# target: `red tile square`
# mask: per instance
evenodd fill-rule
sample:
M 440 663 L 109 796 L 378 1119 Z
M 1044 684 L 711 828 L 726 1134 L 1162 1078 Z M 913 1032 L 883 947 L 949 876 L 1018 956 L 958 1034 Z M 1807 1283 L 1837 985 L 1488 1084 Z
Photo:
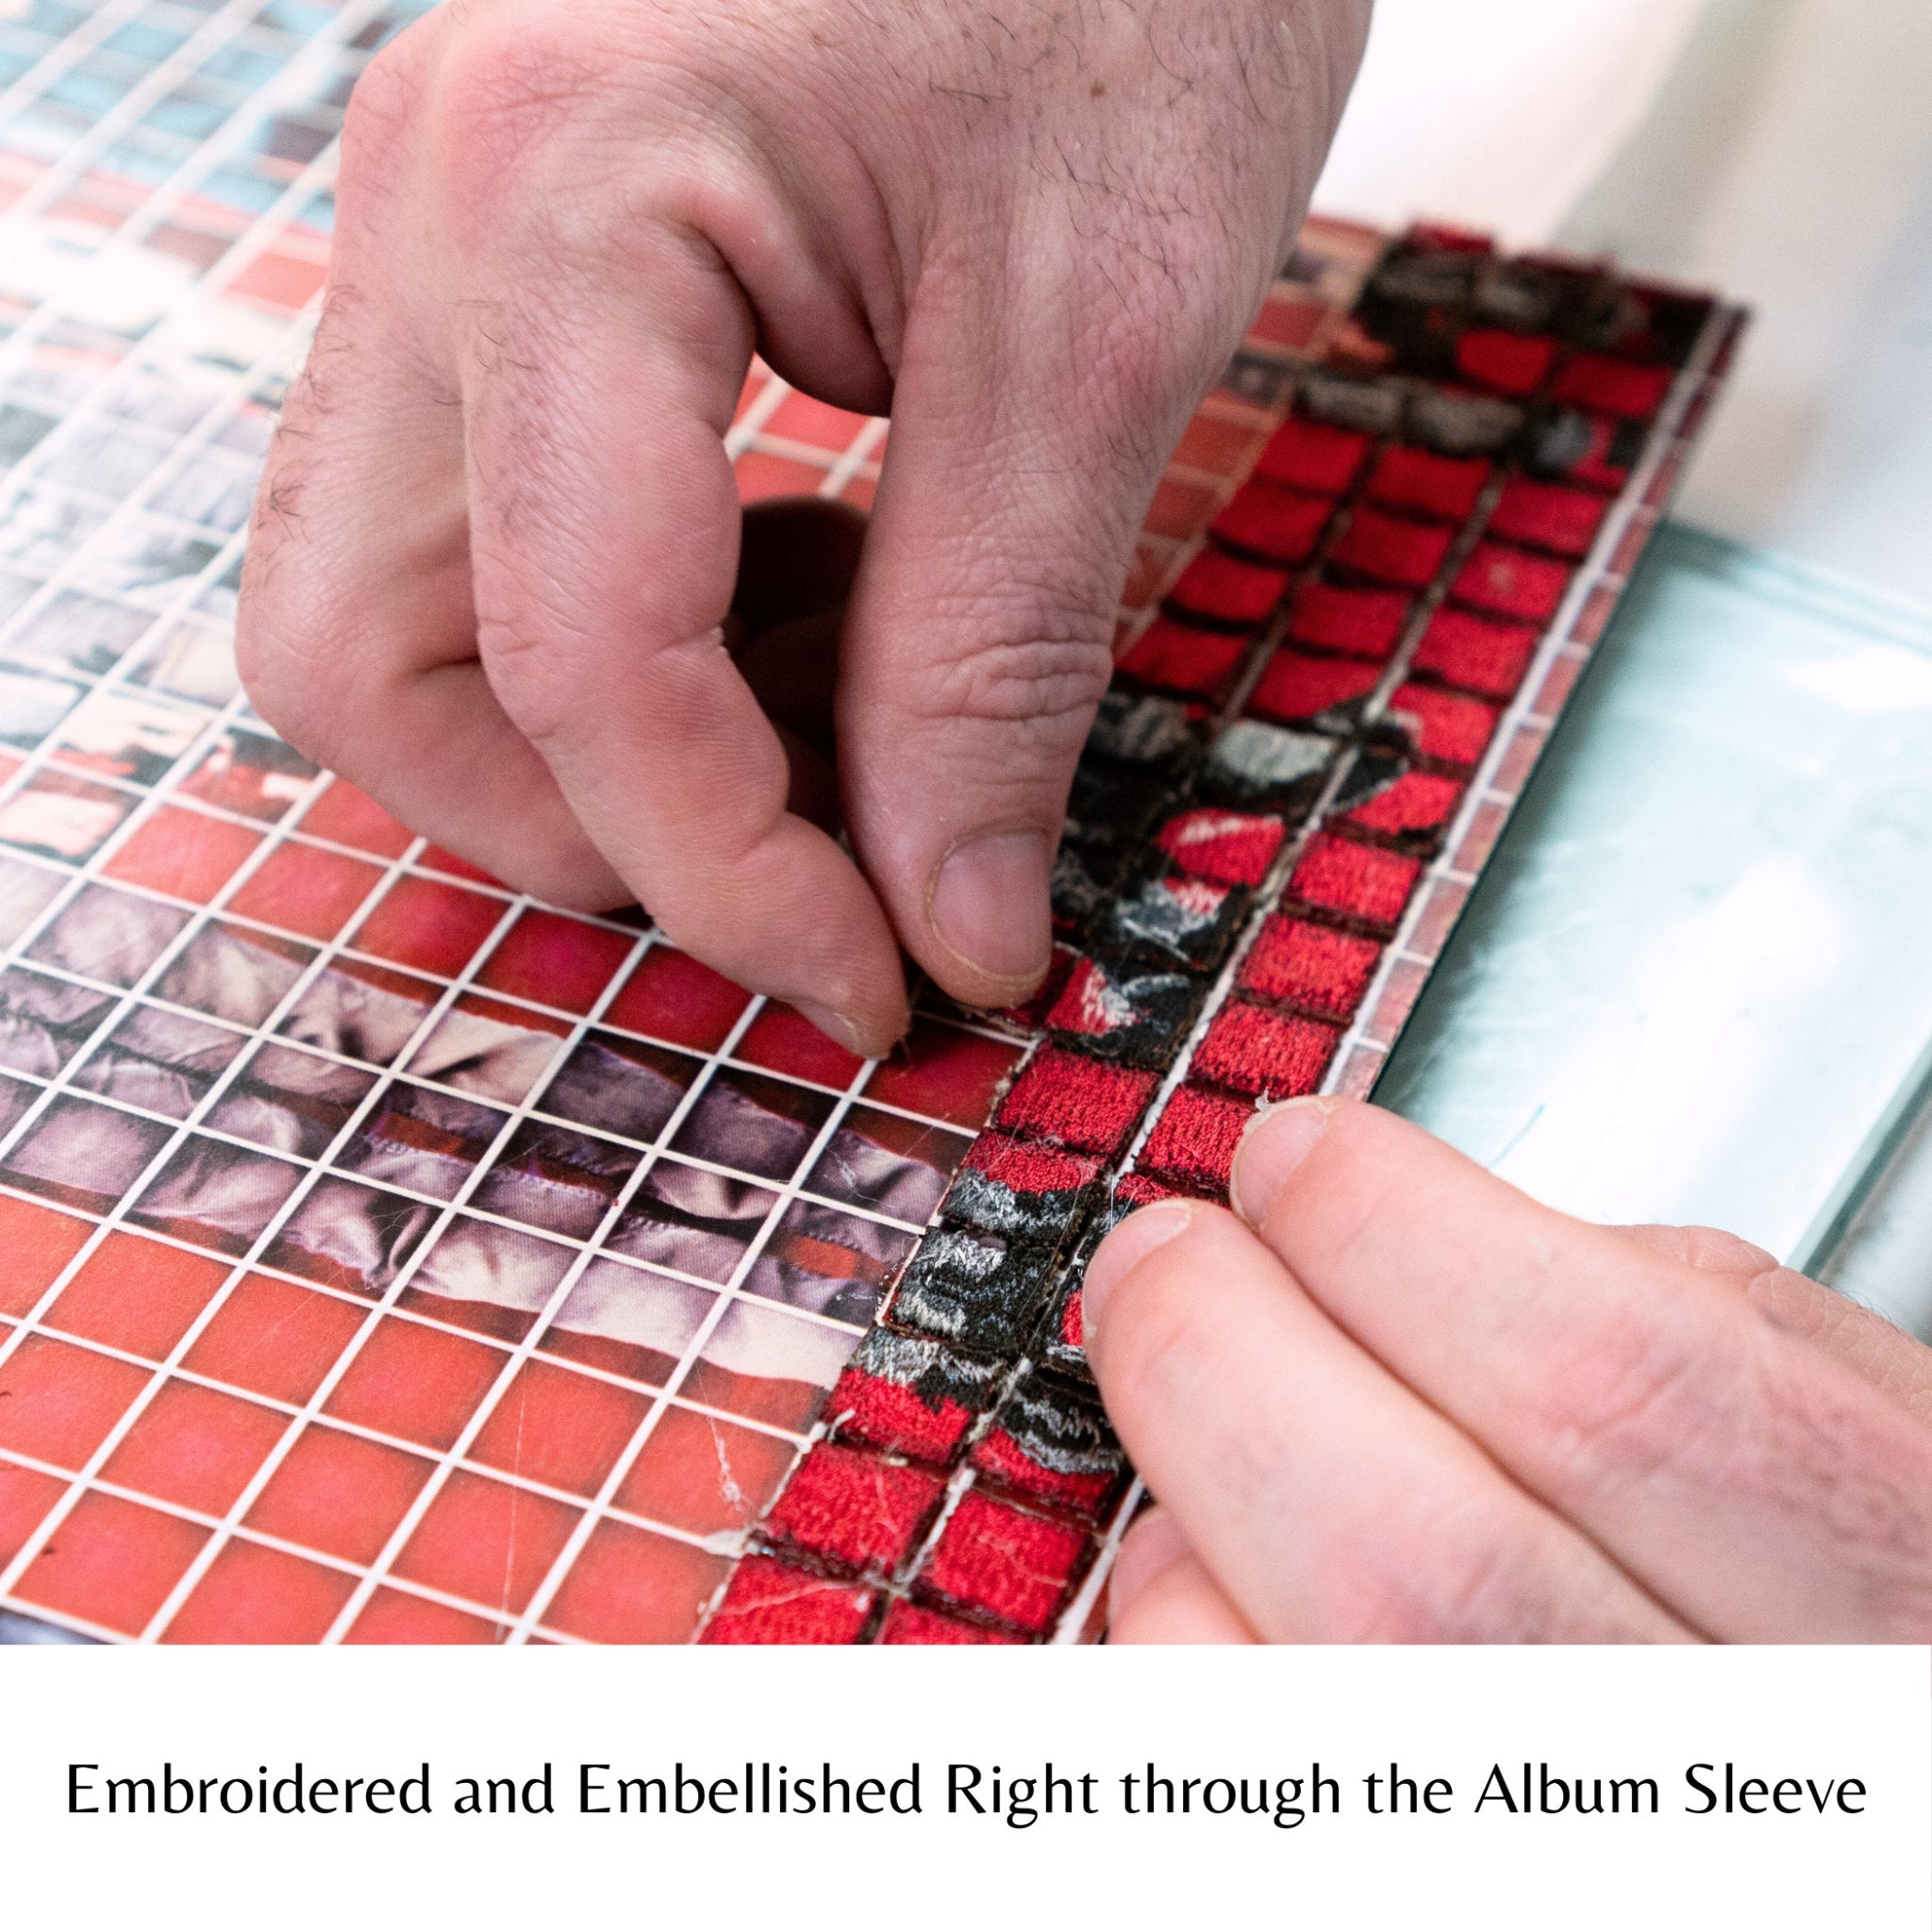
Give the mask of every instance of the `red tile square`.
M 920 1584 L 964 1606 L 981 1611 L 1030 1634 L 1044 1634 L 1065 1597 L 1089 1542 L 1083 1531 L 1036 1517 L 971 1491 L 963 1495 L 921 1571 Z
M 0 1457 L 0 1568 L 11 1561 L 66 1490 L 66 1482 L 42 1472 L 27 1470 Z
M 1217 491 L 1168 474 L 1158 482 L 1142 528 L 1152 534 L 1170 537 L 1185 541 L 1198 536 L 1212 511 Z
M 867 1441 L 892 1454 L 908 1456 L 937 1464 L 950 1463 L 991 1392 L 992 1372 L 983 1364 L 952 1354 L 938 1343 L 874 1328 L 857 1361 L 841 1374 L 826 1405 L 827 1415 L 837 1418 L 841 1439 Z
M 753 995 L 695 959 L 669 945 L 656 944 L 645 954 L 604 1014 L 604 1024 L 710 1053 L 722 1045 Z
M 521 1612 L 568 1539 L 581 1512 L 558 1501 L 457 1469 L 436 1496 L 393 1567 L 399 1575 L 510 1615 Z
M 1558 344 L 1550 337 L 1487 328 L 1468 330 L 1457 341 L 1454 355 L 1458 372 L 1470 380 L 1512 396 L 1528 396 L 1541 386 L 1555 359 Z
M 1366 491 L 1370 499 L 1382 507 L 1458 525 L 1469 516 L 1492 471 L 1492 464 L 1484 458 L 1456 458 L 1413 447 L 1395 447 L 1385 451 L 1374 469 Z
M 1572 356 L 1558 371 L 1553 391 L 1557 401 L 1581 409 L 1626 418 L 1645 418 L 1654 415 L 1664 400 L 1676 375 L 1667 365 L 1634 363 L 1598 355 L 1579 353 Z
M 924 1018 L 915 1020 L 908 1035 L 889 1058 L 874 1066 L 864 1090 L 866 1098 L 975 1132 L 985 1124 L 996 1091 L 1022 1056 L 1020 1046 Z
M 524 912 L 494 949 L 475 976 L 477 985 L 581 1015 L 588 1014 L 631 952 L 636 941 L 629 935 L 560 913 L 532 908 Z
M 1279 601 L 1290 580 L 1289 569 L 1247 561 L 1223 551 L 1210 548 L 1201 551 L 1183 572 L 1169 594 L 1169 602 L 1178 610 L 1218 622 L 1252 626 L 1261 625 Z
M 880 1644 L 1015 1644 L 1024 1640 L 954 1618 L 901 1599 L 889 1610 L 876 1640 Z
M 411 1593 L 384 1586 L 375 1591 L 342 1641 L 349 1644 L 491 1644 L 503 1641 L 507 1626 Z
M 313 836 L 387 858 L 399 858 L 415 840 L 409 830 L 358 788 L 337 776 L 302 816 L 301 830 Z
M 1253 480 L 1238 491 L 1211 526 L 1216 542 L 1277 566 L 1291 567 L 1304 563 L 1314 553 L 1336 506 L 1332 498 L 1309 494 L 1267 480 Z
M 1366 698 L 1379 683 L 1383 672 L 1376 664 L 1345 658 L 1319 657 L 1283 648 L 1274 654 L 1248 700 L 1247 712 L 1279 722 L 1301 723 L 1318 719 L 1335 709 L 1339 725 L 1348 723 L 1347 714 L 1339 709 Z
M 1137 1158 L 1137 1172 L 1165 1180 L 1181 1189 L 1224 1200 L 1237 1147 L 1256 1110 L 1252 1105 L 1185 1085 L 1172 1095 Z
M 93 1231 L 95 1224 L 45 1207 L 0 1194 L 0 1315 L 25 1316 L 32 1309 Z
M 1275 298 L 1266 302 L 1249 332 L 1249 340 L 1296 351 L 1306 349 L 1314 340 L 1330 311 L 1323 302 Z
M 1251 422 L 1224 420 L 1203 411 L 1194 416 L 1175 451 L 1174 463 L 1224 476 L 1234 476 L 1253 453 L 1259 437 Z
M 816 494 L 828 475 L 828 469 L 753 449 L 738 458 L 734 473 L 741 503 L 746 504 L 785 496 Z
M 468 1452 L 470 1458 L 531 1481 L 592 1496 L 650 1411 L 650 1397 L 557 1364 L 534 1359 L 526 1362 L 494 1407 Z
M 191 1383 L 170 1379 L 142 1410 L 103 1468 L 103 1480 L 207 1514 L 220 1516 L 229 1508 L 287 1429 L 289 1418 L 278 1411 Z
M 1413 608 L 1413 600 L 1402 591 L 1341 586 L 1318 581 L 1306 586 L 1296 596 L 1290 609 L 1288 635 L 1292 641 L 1313 648 L 1383 663 L 1392 655 Z
M 1191 1065 L 1190 1076 L 1268 1103 L 1311 1093 L 1318 1090 L 1339 1038 L 1337 1028 L 1313 1020 L 1276 1012 L 1241 1000 L 1226 1005 L 1210 1024 Z
M 459 974 L 508 908 L 502 901 L 452 885 L 414 876 L 398 879 L 357 929 L 351 942 L 355 949 L 404 966 L 451 978 Z
M 1299 417 L 1288 421 L 1270 441 L 1257 464 L 1254 475 L 1299 489 L 1333 495 L 1345 491 L 1355 479 L 1371 444 L 1368 436 Z
M 482 868 L 441 846 L 432 844 L 425 846 L 413 862 L 422 868 L 441 873 L 457 879 L 507 891 L 503 883 Z
M 728 1559 L 618 1522 L 605 1520 L 592 1531 L 543 1616 L 546 1627 L 601 1643 L 684 1643 L 691 1638 L 703 1610 L 729 1569 Z
M 758 1519 L 791 1469 L 797 1452 L 794 1442 L 673 1404 L 663 1410 L 614 1498 L 614 1507 L 702 1537 L 741 1529 Z
M 912 1551 L 921 1533 L 938 1510 L 946 1491 L 941 1475 L 888 1460 L 871 1451 L 821 1442 L 800 1463 L 770 1513 L 765 1531 L 775 1541 L 788 1543 L 820 1560 L 854 1571 L 868 1570 L 890 1575 Z
M 1050 1046 L 1040 1050 L 1008 1094 L 999 1110 L 996 1124 L 1009 1132 L 1053 1141 L 1087 1153 L 1111 1158 L 1125 1144 L 1158 1083 L 1158 1075 L 1116 1068 Z
M 23 1575 L 14 1592 L 27 1603 L 72 1615 L 129 1636 L 140 1634 L 208 1539 L 208 1529 L 131 1502 L 92 1491 L 81 1497 Z
M 326 273 L 320 263 L 291 254 L 277 251 L 262 253 L 231 277 L 224 292 L 258 305 L 280 316 L 293 316 L 323 289 Z
M 1466 788 L 1457 779 L 1410 770 L 1379 793 L 1344 814 L 1341 822 L 1354 829 L 1391 838 L 1433 843 L 1427 835 L 1441 832 L 1454 817 Z
M 204 905 L 211 901 L 261 841 L 259 834 L 183 808 L 165 806 L 152 815 L 102 869 L 105 875 L 181 899 Z
M 408 1320 L 390 1316 L 381 1321 L 343 1373 L 324 1407 L 329 1416 L 435 1449 L 447 1449 L 456 1440 L 509 1358 L 505 1351 Z
M 1159 828 L 1156 842 L 1181 873 L 1227 886 L 1257 887 L 1262 882 L 1280 849 L 1286 833 L 1282 820 L 1271 815 L 1236 812 L 1208 807 L 1178 812 Z
M 1190 696 L 1211 698 L 1225 685 L 1248 646 L 1243 637 L 1200 629 L 1167 617 L 1157 617 L 1119 661 L 1120 673 L 1152 687 Z
M 1433 616 L 1419 646 L 1412 668 L 1447 683 L 1499 701 L 1514 695 L 1539 641 L 1539 632 L 1532 626 L 1499 623 L 1460 609 L 1441 608 Z
M 170 1644 L 245 1643 L 314 1644 L 322 1640 L 355 1590 L 353 1575 L 245 1540 L 234 1539 L 222 1548 L 201 1579 L 167 1624 L 160 1641 Z
M 1323 833 L 1312 839 L 1293 872 L 1289 888 L 1290 896 L 1309 907 L 1384 929 L 1391 929 L 1400 919 L 1422 869 L 1418 859 Z
M 366 1317 L 368 1309 L 267 1275 L 249 1274 L 234 1286 L 185 1357 L 184 1366 L 195 1374 L 292 1405 L 306 1404 Z
M 1595 493 L 1516 475 L 1506 484 L 1486 528 L 1493 536 L 1548 550 L 1567 558 L 1582 559 L 1591 549 L 1609 507 L 1608 500 Z
M 1358 508 L 1331 554 L 1334 563 L 1382 583 L 1413 590 L 1426 588 L 1441 568 L 1457 533 L 1450 527 L 1389 516 L 1371 508 Z
M 110 1232 L 68 1283 L 45 1318 L 50 1327 L 157 1361 L 164 1359 L 229 1275 L 229 1264 L 118 1229 Z
M 843 1644 L 856 1642 L 874 1607 L 876 1592 L 862 1586 L 836 1582 L 768 1557 L 746 1557 L 733 1574 L 728 1590 L 701 1636 L 705 1644 L 741 1643 Z
M 1270 918 L 1241 968 L 1241 987 L 1267 998 L 1302 1007 L 1318 1015 L 1344 1022 L 1353 1016 L 1374 974 L 1381 950 L 1374 941 L 1277 913 Z
M 1501 616 L 1541 625 L 1554 616 L 1567 590 L 1572 572 L 1566 563 L 1509 545 L 1486 541 L 1479 543 L 1456 577 L 1450 593 L 1457 601 Z
M 79 1470 L 149 1381 L 149 1371 L 65 1342 L 29 1333 L 0 1369 L 0 1450 L 9 1449 L 67 1469 Z
M 768 1003 L 758 1014 L 733 1049 L 733 1057 L 790 1076 L 838 1089 L 847 1088 L 862 1064 L 858 1058 L 834 1041 L 790 1006 Z
M 1020 1434 L 997 1424 L 975 1443 L 970 1461 L 983 1481 L 1024 1502 L 1095 1522 L 1126 1468 L 1124 1455 L 1096 1423 L 1095 1435 L 1078 1445 L 1049 1434 L 1035 1434 L 1022 1422 Z
M 425 1458 L 312 1423 L 299 1437 L 262 1491 L 246 1518 L 248 1527 L 358 1563 L 373 1563 L 433 1468 Z
M 323 941 L 334 938 L 379 882 L 383 874 L 376 865 L 320 848 L 288 841 L 274 850 L 232 898 L 229 908 L 243 917 Z
M 869 418 L 820 401 L 794 390 L 787 395 L 764 424 L 761 434 L 814 447 L 833 456 L 845 454 L 867 425 Z
M 1447 692 L 1412 682 L 1401 686 L 1389 700 L 1387 716 L 1407 731 L 1422 757 L 1461 766 L 1474 766 L 1481 759 L 1492 736 L 1499 713 L 1496 708 L 1478 699 Z

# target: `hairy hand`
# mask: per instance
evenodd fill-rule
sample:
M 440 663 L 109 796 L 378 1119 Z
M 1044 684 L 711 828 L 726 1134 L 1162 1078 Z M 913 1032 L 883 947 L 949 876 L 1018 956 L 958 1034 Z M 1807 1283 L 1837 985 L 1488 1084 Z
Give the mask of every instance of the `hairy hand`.
M 883 1052 L 905 1024 L 900 945 L 958 998 L 998 1005 L 1031 990 L 1048 962 L 1047 874 L 1074 760 L 1110 669 L 1112 618 L 1137 528 L 1169 448 L 1253 312 L 1295 228 L 1361 50 L 1368 0 L 460 0 L 404 34 L 364 75 L 348 109 L 330 293 L 306 375 L 290 396 L 253 530 L 239 636 L 244 680 L 264 716 L 420 830 L 525 890 L 589 908 L 641 898 L 674 940 L 752 988 L 798 1002 L 861 1051 Z M 836 796 L 856 864 L 802 801 L 796 732 L 730 645 L 724 624 L 740 576 L 741 516 L 723 443 L 755 347 L 794 384 L 836 405 L 894 416 L 885 471 L 837 651 Z
M 1932 1351 L 1739 1239 L 1701 1228 L 1600 1228 L 1541 1207 L 1411 1125 L 1361 1104 L 1312 1099 L 1272 1110 L 1248 1130 L 1233 1173 L 1238 1216 L 1204 1204 L 1162 1204 L 1136 1212 L 1102 1244 L 1088 1274 L 1083 1305 L 1091 1362 L 1124 1441 L 1160 1504 L 1129 1532 L 1112 1583 L 1112 1638 L 1127 1641 L 1927 1641 L 1932 1635 Z

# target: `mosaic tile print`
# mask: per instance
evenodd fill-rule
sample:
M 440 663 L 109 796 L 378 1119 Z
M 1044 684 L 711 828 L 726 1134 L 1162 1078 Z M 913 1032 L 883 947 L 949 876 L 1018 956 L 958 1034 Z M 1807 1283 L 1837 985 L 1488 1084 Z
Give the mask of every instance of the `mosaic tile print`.
M 1080 1369 L 1075 1258 L 1108 1204 L 1212 1187 L 1253 1094 L 1371 1076 L 1504 810 L 1669 482 L 1667 375 L 1696 334 L 1670 304 L 1593 309 L 1572 277 L 1421 244 L 1391 257 L 1350 323 L 1377 239 L 1319 224 L 1163 481 L 1128 586 L 1127 672 L 1076 786 L 1056 898 L 1065 944 L 1054 980 L 1025 1015 L 963 1015 L 925 1002 L 905 1050 L 868 1066 L 674 950 L 638 919 L 583 920 L 517 899 L 283 746 L 246 708 L 227 647 L 242 530 L 275 404 L 300 354 L 325 263 L 334 139 L 355 74 L 419 4 L 36 0 L 0 21 L 0 1641 L 1024 1641 L 1082 1631 L 1129 1479 Z M 728 437 L 745 498 L 802 491 L 869 503 L 885 427 L 825 408 L 758 371 Z M 1482 392 L 1293 376 L 1315 360 L 1373 374 L 1385 344 Z M 1568 574 L 1605 523 L 1615 551 L 1588 602 Z

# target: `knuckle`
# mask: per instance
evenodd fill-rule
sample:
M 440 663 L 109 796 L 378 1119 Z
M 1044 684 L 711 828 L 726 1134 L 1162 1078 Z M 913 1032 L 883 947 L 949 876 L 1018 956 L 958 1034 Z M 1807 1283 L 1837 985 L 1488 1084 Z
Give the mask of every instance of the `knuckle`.
M 338 171 L 336 261 L 375 239 L 386 214 L 404 194 L 412 179 L 434 92 L 434 81 L 448 22 L 438 13 L 414 24 L 375 54 L 358 80 L 344 108 Z
M 600 34 L 576 9 L 511 5 L 467 23 L 448 49 L 437 89 L 432 139 L 435 166 L 466 229 L 478 231 L 500 219 L 504 209 L 526 203 L 533 171 L 543 164 L 556 137 L 563 129 L 585 127 L 591 100 L 608 87 L 608 63 L 600 54 Z
M 343 176 L 355 184 L 383 181 L 399 154 L 405 149 L 419 120 L 426 86 L 425 39 L 419 27 L 396 37 L 375 56 L 356 83 L 344 110 L 341 166 Z
M 1076 756 L 1112 672 L 1110 599 L 1090 599 L 1064 587 L 1031 586 L 1018 580 L 991 592 L 977 590 L 934 599 L 924 614 L 934 633 L 959 641 L 936 658 L 902 660 L 897 669 L 894 708 L 914 727 L 986 726 L 999 732 L 1003 774 L 1056 774 Z
M 1112 667 L 1110 644 L 1104 639 L 1039 638 L 986 643 L 944 669 L 933 687 L 932 701 L 939 716 L 1029 727 L 1051 750 L 1077 750 L 1093 708 L 1106 689 Z

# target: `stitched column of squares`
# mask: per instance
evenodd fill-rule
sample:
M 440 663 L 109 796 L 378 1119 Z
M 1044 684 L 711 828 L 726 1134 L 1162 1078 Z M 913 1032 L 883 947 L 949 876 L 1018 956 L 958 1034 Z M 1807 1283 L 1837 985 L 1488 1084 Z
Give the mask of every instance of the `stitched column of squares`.
M 907 1618 L 923 1609 L 980 1634 L 1030 1637 L 1043 1629 L 1038 1577 L 1054 1573 L 1069 1588 L 1091 1555 L 1091 1533 L 1125 1474 L 1121 1453 L 1095 1403 L 1076 1347 L 1014 1378 L 1011 1369 L 1064 1291 L 1072 1256 L 1164 1069 L 1174 1060 L 1255 891 L 1270 874 L 1291 829 L 1287 813 L 1190 802 L 1197 767 L 1196 738 L 1184 710 L 1168 697 L 1117 694 L 1105 704 L 1085 758 L 1063 850 L 1080 851 L 1088 896 L 1061 932 L 1086 941 L 1044 1018 L 1045 1038 L 1019 1073 L 947 1191 L 933 1228 L 895 1285 L 874 1332 L 832 1395 L 825 1448 L 844 1452 L 833 1482 L 808 1458 L 791 1482 L 808 1484 L 808 1507 L 791 1507 L 789 1487 L 760 1530 L 770 1557 L 829 1582 L 868 1582 L 907 1597 L 863 1625 L 882 1641 L 908 1641 Z M 963 1465 L 974 1485 L 911 1565 L 891 1510 L 873 1512 L 862 1547 L 821 1525 L 841 1495 L 910 1492 L 910 1473 L 924 1469 L 935 1483 Z M 1241 794 L 1304 817 L 1332 748 L 1319 741 Z M 724 1631 L 789 1634 L 787 1616 L 764 1603 L 740 1604 L 736 1584 L 724 1599 Z M 1001 1576 L 1002 1554 L 1025 1551 L 1033 1584 Z M 1122 822 L 1108 823 L 1087 801 L 1129 801 Z M 1121 856 L 1131 860 L 1111 897 L 1102 882 Z M 1164 799 L 1149 825 L 1142 803 Z
M 760 1567 L 741 1566 L 705 1633 L 708 1641 L 817 1641 L 825 1617 L 852 1614 L 850 1587 L 875 1591 L 847 1634 L 887 1641 L 1004 1641 L 1038 1635 L 1058 1602 L 1001 1592 L 1001 1550 L 1047 1547 L 1071 1581 L 1087 1557 L 1091 1524 L 1122 1474 L 1118 1448 L 1083 1392 L 1039 1379 L 1022 1394 L 1010 1373 L 1116 1160 L 1201 1001 L 1206 969 L 1122 945 L 1074 954 L 1045 1016 L 1047 1039 L 1024 1065 L 946 1191 L 932 1228 L 893 1285 L 875 1326 L 831 1394 L 825 1440 L 805 1458 L 760 1527 Z M 1198 747 L 1184 708 L 1166 696 L 1114 693 L 1105 703 L 1081 763 L 1055 881 L 1057 924 L 1070 940 L 1109 932 L 1118 874 L 1131 864 L 1146 874 L 1145 831 L 1189 786 Z M 931 1557 L 942 1584 L 913 1574 L 915 1546 L 974 1441 L 973 1467 L 989 1492 L 963 1516 L 948 1516 Z M 1170 952 L 1214 961 L 1237 908 L 1167 930 Z M 797 1571 L 808 1619 L 771 1585 L 772 1564 Z
M 1408 593 L 1435 587 L 1441 598 L 1408 656 L 1409 675 L 1388 697 L 1388 716 L 1404 746 L 1361 745 L 1324 828 L 1299 856 L 1282 900 L 1241 965 L 1233 995 L 1209 1024 L 1178 1088 L 1114 1195 L 1113 1215 L 1175 1189 L 1221 1195 L 1249 1101 L 1313 1090 L 1374 979 L 1381 954 L 1459 808 L 1467 784 L 1569 585 L 1570 570 L 1592 546 L 1635 441 L 1576 412 L 1654 409 L 1668 384 L 1655 369 L 1619 377 L 1600 358 L 1566 353 L 1563 334 L 1621 325 L 1602 316 L 1602 288 L 1586 275 L 1493 260 L 1485 244 L 1420 233 L 1391 254 L 1357 308 L 1357 321 L 1394 355 L 1365 368 L 1456 376 L 1491 391 L 1494 403 L 1426 391 L 1391 404 L 1388 392 L 1308 385 L 1304 405 L 1334 408 L 1352 423 L 1438 446 L 1390 445 L 1371 470 L 1361 508 L 1290 609 L 1285 646 L 1263 671 L 1247 706 L 1251 717 L 1355 738 L 1409 618 Z M 1077 1290 L 1064 1297 L 1041 1348 L 1067 1360 L 1079 1346 Z M 1461 562 L 1442 580 L 1456 548 L 1421 526 L 1467 521 L 1482 527 Z M 1673 308 L 1676 323 L 1695 327 L 1704 308 Z M 1548 393 L 1559 367 L 1575 375 Z
M 1155 689 L 1211 703 L 1234 681 L 1253 641 L 1275 611 L 1296 571 L 1315 554 L 1339 504 L 1354 486 L 1369 448 L 1368 437 L 1297 415 L 1284 424 L 1264 447 L 1247 479 L 1211 527 L 1208 543 L 1179 575 L 1159 614 L 1121 662 L 1122 675 Z

